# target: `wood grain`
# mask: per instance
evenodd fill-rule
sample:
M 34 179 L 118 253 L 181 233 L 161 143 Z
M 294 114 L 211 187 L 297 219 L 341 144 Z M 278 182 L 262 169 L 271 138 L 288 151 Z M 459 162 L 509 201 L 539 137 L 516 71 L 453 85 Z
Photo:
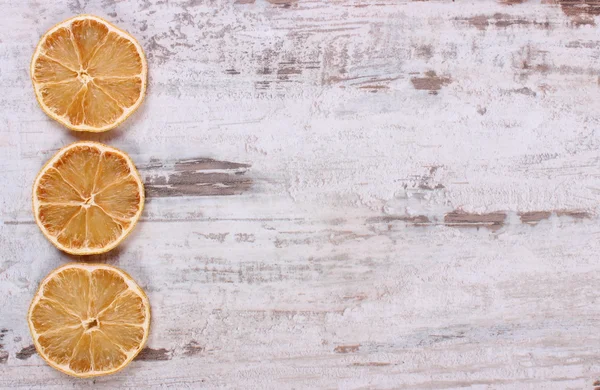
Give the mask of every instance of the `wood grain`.
M 191 159 L 175 162 L 172 169 L 161 162 L 153 161 L 147 166 L 143 166 L 140 170 L 145 176 L 145 187 L 148 198 L 156 197 L 213 196 L 238 195 L 248 190 L 252 184 L 252 179 L 243 176 L 251 165 L 203 158 Z
M 584 0 L 415 1 L 321 0 L 154 1 L 72 0 L 65 2 L 0 0 L 0 178 L 0 388 L 62 389 L 76 387 L 112 388 L 377 389 L 592 389 L 600 386 L 599 265 L 600 132 L 600 73 L 599 2 Z M 111 377 L 76 381 L 50 368 L 35 353 L 25 319 L 30 300 L 43 276 L 64 262 L 92 260 L 114 264 L 129 272 L 148 293 L 153 314 L 149 344 L 129 367 Z M 36 104 L 27 69 L 38 38 L 55 23 L 81 12 L 105 17 L 138 38 L 149 59 L 149 80 L 147 101 L 120 128 L 105 134 L 76 134 L 64 129 L 43 114 Z M 132 157 L 145 181 L 148 200 L 141 221 L 123 245 L 108 254 L 83 258 L 59 253 L 42 236 L 31 215 L 31 185 L 39 169 L 60 147 L 79 139 L 96 140 L 123 149 Z

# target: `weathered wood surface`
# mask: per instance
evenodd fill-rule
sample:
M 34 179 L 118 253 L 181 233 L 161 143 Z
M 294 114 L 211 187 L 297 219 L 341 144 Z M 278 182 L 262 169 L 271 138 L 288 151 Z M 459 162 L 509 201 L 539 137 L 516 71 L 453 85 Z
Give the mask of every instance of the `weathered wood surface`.
M 0 330 L 0 388 L 159 388 L 358 388 L 593 389 L 600 377 L 600 233 L 598 201 L 600 197 L 600 4 L 596 1 L 330 1 L 256 0 L 218 1 L 0 0 Z M 61 254 L 45 240 L 31 217 L 30 189 L 38 169 L 59 147 L 78 139 L 94 139 L 123 149 L 131 155 L 146 180 L 148 200 L 142 221 L 122 247 L 92 260 L 118 265 L 134 276 L 149 294 L 154 315 L 148 348 L 124 372 L 93 380 L 74 380 L 51 369 L 36 355 L 24 318 L 38 282 L 55 266 L 82 259 Z M 28 73 L 29 60 L 40 35 L 55 23 L 77 13 L 93 13 L 115 22 L 138 38 L 148 54 L 150 73 L 147 101 L 121 128 L 102 135 L 74 135 L 45 116 L 36 104 Z

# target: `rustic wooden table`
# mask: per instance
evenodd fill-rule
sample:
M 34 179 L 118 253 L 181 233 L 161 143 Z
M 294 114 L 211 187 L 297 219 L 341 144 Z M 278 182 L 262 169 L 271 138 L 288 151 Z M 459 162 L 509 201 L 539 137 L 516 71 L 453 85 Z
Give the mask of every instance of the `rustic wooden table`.
M 9 388 L 195 388 L 346 388 L 593 389 L 600 376 L 600 263 L 599 259 L 600 139 L 600 4 L 596 1 L 468 1 L 242 0 L 232 1 L 0 0 L 0 388 Z M 87 259 L 117 265 L 131 274 L 148 293 L 154 313 L 148 347 L 127 369 L 111 377 L 77 381 L 50 368 L 35 353 L 24 317 L 40 279 L 59 264 Z M 147 100 L 121 128 L 99 136 L 69 132 L 43 114 L 35 100 L 28 72 L 29 60 L 41 34 L 58 22 L 80 12 L 101 15 L 137 36 L 147 53 L 150 73 Z M 106 255 L 78 259 L 59 252 L 43 237 L 32 218 L 30 190 L 38 170 L 60 147 L 79 139 L 96 140 L 123 149 L 131 155 L 144 177 L 148 199 L 141 223 L 123 245 Z

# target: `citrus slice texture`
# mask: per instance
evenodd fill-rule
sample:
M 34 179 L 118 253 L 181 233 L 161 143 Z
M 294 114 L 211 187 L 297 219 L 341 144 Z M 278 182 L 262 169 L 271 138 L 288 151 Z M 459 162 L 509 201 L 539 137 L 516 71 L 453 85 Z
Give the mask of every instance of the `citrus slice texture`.
M 145 94 L 147 75 L 147 65 L 143 50 L 133 37 L 103 19 L 89 15 L 81 15 L 57 24 L 42 37 L 34 53 L 31 65 L 31 76 L 37 99 L 44 112 L 54 119 L 73 130 L 82 131 L 99 132 L 112 129 L 122 122 L 139 107 Z
M 144 202 L 144 188 L 139 175 L 131 159 L 123 152 L 116 149 L 96 142 L 84 141 L 74 143 L 60 150 L 42 169 L 35 180 L 33 188 L 33 209 L 36 221 L 45 236 L 58 248 L 71 254 L 84 255 L 103 253 L 117 246 L 131 231 L 141 215 Z
M 87 377 L 111 374 L 125 367 L 141 351 L 148 337 L 150 318 L 150 306 L 147 296 L 131 277 L 118 268 L 101 264 L 82 264 L 74 263 L 59 268 L 51 272 L 42 282 L 31 304 L 28 315 L 28 322 L 33 341 L 39 355 L 51 366 L 67 374 L 79 377 Z

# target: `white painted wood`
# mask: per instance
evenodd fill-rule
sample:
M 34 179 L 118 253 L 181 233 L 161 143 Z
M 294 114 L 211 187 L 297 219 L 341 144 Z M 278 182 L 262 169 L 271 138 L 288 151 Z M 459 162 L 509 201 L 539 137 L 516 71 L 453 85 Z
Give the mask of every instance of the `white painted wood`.
M 238 0 L 233 2 L 74 0 L 66 2 L 0 0 L 0 178 L 0 388 L 162 388 L 359 388 L 591 389 L 600 377 L 598 321 L 600 317 L 598 200 L 600 193 L 599 144 L 600 8 L 592 2 L 512 1 L 336 1 Z M 36 173 L 58 148 L 77 139 L 94 139 L 128 151 L 146 180 L 149 197 L 142 221 L 124 244 L 109 254 L 92 258 L 124 268 L 147 290 L 154 312 L 146 355 L 112 377 L 76 381 L 50 368 L 32 351 L 25 313 L 40 280 L 52 269 L 69 261 L 85 260 L 59 253 L 42 235 L 32 219 L 30 189 Z M 75 135 L 48 118 L 36 104 L 28 73 L 29 60 L 40 35 L 57 22 L 84 11 L 104 17 L 136 36 L 148 54 L 150 79 L 147 98 L 140 110 L 118 129 L 102 135 Z

